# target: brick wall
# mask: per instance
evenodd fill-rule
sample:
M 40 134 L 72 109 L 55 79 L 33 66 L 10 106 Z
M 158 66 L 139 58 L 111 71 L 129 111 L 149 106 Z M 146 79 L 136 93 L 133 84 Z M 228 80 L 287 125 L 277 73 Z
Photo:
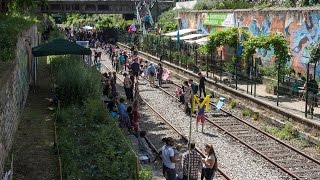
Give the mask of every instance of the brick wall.
M 4 163 L 10 152 L 16 130 L 18 126 L 20 113 L 21 113 L 24 107 L 28 94 L 29 89 L 29 85 L 31 81 L 31 66 L 32 62 L 31 47 L 33 47 L 37 44 L 38 40 L 37 27 L 33 26 L 30 28 L 20 33 L 16 47 L 16 57 L 11 63 L 7 65 L 5 72 L 0 72 L 0 139 L 0 178 L 3 173 Z

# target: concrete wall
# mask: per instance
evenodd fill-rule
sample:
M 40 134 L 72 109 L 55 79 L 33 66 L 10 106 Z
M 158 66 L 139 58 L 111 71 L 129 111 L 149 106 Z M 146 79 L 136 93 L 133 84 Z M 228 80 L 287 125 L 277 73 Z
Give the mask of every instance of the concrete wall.
M 31 47 L 37 46 L 38 39 L 37 28 L 38 27 L 34 26 L 29 29 L 20 33 L 16 47 L 16 57 L 11 64 L 8 64 L 8 67 L 5 72 L 1 72 L 0 77 L 0 178 L 3 173 L 3 169 L 5 161 L 8 156 L 10 152 L 16 130 L 18 126 L 19 121 L 19 117 L 23 109 L 28 95 L 29 85 L 31 81 L 31 74 L 32 54 Z
M 288 65 L 292 65 L 296 72 L 306 72 L 306 66 L 310 52 L 310 47 L 319 42 L 320 30 L 320 10 L 309 8 L 307 9 L 282 9 L 274 10 L 276 9 L 254 10 L 250 9 L 246 10 L 237 10 L 233 11 L 231 10 L 209 11 L 198 11 L 182 12 L 180 13 L 182 29 L 190 28 L 194 28 L 198 29 L 200 33 L 208 34 L 230 26 L 238 26 L 246 28 L 252 33 L 257 36 L 267 35 L 271 33 L 278 32 L 282 32 L 289 43 L 292 56 L 292 59 Z M 262 58 L 264 64 L 269 64 L 275 61 L 274 51 L 272 50 L 258 49 L 258 56 Z M 320 74 L 320 65 L 317 69 L 317 74 Z

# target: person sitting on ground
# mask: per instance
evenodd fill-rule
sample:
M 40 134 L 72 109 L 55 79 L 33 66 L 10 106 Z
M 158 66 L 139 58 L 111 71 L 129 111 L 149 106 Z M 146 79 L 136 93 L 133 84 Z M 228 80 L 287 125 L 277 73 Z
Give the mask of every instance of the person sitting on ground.
M 150 160 L 151 159 L 153 158 L 153 154 L 148 144 L 145 139 L 146 135 L 146 131 L 140 131 L 140 133 L 138 135 L 138 140 L 139 150 L 143 153 L 147 154 Z

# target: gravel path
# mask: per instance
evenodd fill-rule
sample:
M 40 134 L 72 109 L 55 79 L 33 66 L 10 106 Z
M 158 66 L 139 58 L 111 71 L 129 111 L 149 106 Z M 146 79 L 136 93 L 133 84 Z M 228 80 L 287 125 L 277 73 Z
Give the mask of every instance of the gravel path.
M 233 179 L 237 179 L 242 180 L 246 179 L 250 180 L 267 179 L 273 180 L 282 179 L 289 179 L 291 178 L 262 158 L 229 137 L 221 133 L 215 128 L 207 124 L 204 129 L 206 133 L 195 132 L 195 118 L 193 118 L 192 125 L 193 129 L 192 134 L 192 140 L 196 143 L 198 147 L 202 148 L 205 143 L 212 144 L 214 147 L 218 157 L 219 163 L 219 167 Z M 189 126 L 190 118 L 184 114 L 178 104 L 174 99 L 169 97 L 159 89 L 151 88 L 144 80 L 140 80 L 141 83 L 140 88 L 140 93 L 143 99 L 144 99 L 154 107 L 178 129 L 188 137 L 189 131 Z M 148 120 L 143 120 L 146 121 L 140 125 L 149 132 L 149 136 L 155 136 L 161 134 L 157 136 L 172 136 L 172 133 L 164 130 L 163 124 L 158 124 L 149 119 L 157 119 L 154 117 L 150 117 L 146 116 Z M 108 60 L 105 64 L 110 68 L 110 63 Z

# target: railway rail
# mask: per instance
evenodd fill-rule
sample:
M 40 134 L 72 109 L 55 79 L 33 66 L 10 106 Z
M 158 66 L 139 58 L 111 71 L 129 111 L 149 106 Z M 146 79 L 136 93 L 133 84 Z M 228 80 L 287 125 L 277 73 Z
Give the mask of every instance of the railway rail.
M 167 126 L 185 141 L 185 143 L 189 142 L 188 141 L 188 138 L 185 136 L 176 128 L 165 118 L 151 105 L 146 101 L 143 98 L 142 100 L 148 107 L 150 109 L 167 125 L 169 125 Z M 230 180 L 232 179 L 225 174 L 222 170 L 218 168 L 218 173 L 217 171 L 216 177 L 218 177 L 218 179 Z M 154 152 L 158 153 L 158 149 L 160 149 L 160 147 L 153 144 L 153 140 L 151 140 L 147 137 L 146 136 L 146 140 L 150 147 Z M 202 152 L 202 151 L 197 148 L 196 147 L 197 152 L 203 157 L 205 157 L 205 156 Z M 117 77 L 122 83 L 123 81 L 124 80 L 117 75 Z M 107 66 L 103 66 L 110 72 L 111 71 Z M 185 145 L 184 149 L 187 149 L 187 144 L 184 144 Z M 158 139 L 157 141 L 159 141 Z
M 320 180 L 320 162 L 316 159 L 313 158 L 297 149 L 282 141 L 261 130 L 238 117 L 223 109 L 216 113 L 214 108 L 210 110 L 215 113 L 211 113 L 206 119 L 209 123 L 218 128 L 233 138 L 253 151 L 258 154 L 271 163 L 286 173 L 293 178 L 300 180 L 305 179 Z M 178 99 L 175 95 L 175 88 L 180 86 L 174 82 L 170 84 L 165 84 L 166 88 L 159 88 L 164 92 L 173 98 Z M 212 102 L 211 107 L 216 107 Z

